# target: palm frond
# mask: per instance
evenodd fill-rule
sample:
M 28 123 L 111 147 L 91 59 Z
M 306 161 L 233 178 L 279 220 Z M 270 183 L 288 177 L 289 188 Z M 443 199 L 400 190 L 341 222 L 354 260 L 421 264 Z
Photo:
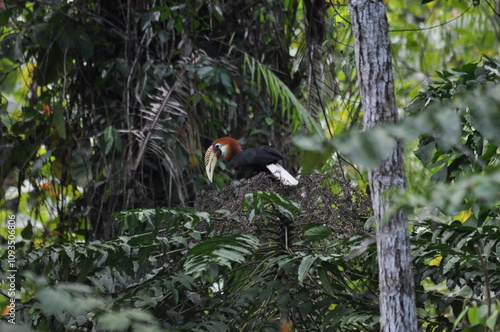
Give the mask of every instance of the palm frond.
M 297 132 L 302 125 L 310 132 L 317 133 L 321 133 L 322 131 L 317 121 L 311 113 L 309 113 L 299 100 L 285 83 L 276 75 L 274 71 L 247 54 L 244 54 L 244 66 L 249 68 L 251 76 L 252 84 L 256 84 L 259 91 L 262 87 L 262 80 L 271 99 L 271 103 L 275 110 L 280 106 L 283 115 L 288 119 L 291 119 L 291 123 L 292 133 Z
M 186 113 L 179 102 L 178 103 L 174 97 L 174 92 L 180 97 L 184 96 L 185 94 L 182 89 L 182 85 L 185 69 L 181 69 L 174 84 L 170 88 L 167 83 L 166 85 L 157 89 L 157 94 L 150 96 L 154 102 L 151 103 L 148 107 L 141 109 L 145 119 L 149 120 L 146 127 L 147 134 L 141 142 L 138 154 L 132 167 L 132 170 L 136 171 L 143 157 L 149 142 L 151 139 L 155 129 L 165 130 L 171 123 L 172 116 L 186 116 Z M 160 119 L 163 119 L 164 124 L 157 127 L 157 125 Z
M 136 171 L 144 160 L 147 154 L 156 156 L 157 162 L 163 170 L 156 169 L 162 174 L 164 184 L 168 186 L 167 191 L 170 200 L 174 192 L 181 202 L 186 200 L 188 189 L 185 173 L 186 169 L 186 161 L 179 160 L 179 152 L 183 151 L 187 155 L 193 153 L 190 140 L 193 140 L 192 133 L 197 131 L 193 128 L 189 128 L 194 125 L 190 118 L 188 102 L 189 92 L 189 80 L 184 66 L 180 66 L 174 83 L 170 85 L 166 83 L 156 89 L 154 94 L 149 95 L 150 103 L 142 108 L 139 113 L 143 124 L 141 130 L 134 131 L 138 151 L 130 167 L 131 171 Z M 192 135 L 186 135 L 186 131 Z

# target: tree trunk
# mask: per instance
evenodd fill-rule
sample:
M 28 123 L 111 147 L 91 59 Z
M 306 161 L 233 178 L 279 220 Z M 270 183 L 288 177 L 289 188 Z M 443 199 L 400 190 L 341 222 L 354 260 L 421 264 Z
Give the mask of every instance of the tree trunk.
M 396 332 L 417 331 L 416 308 L 409 238 L 406 216 L 402 211 L 387 218 L 387 213 L 391 206 L 383 192 L 390 188 L 406 188 L 405 172 L 403 166 L 402 145 L 399 141 L 391 156 L 376 169 L 369 172 L 369 178 L 374 214 L 377 225 L 377 241 L 380 293 L 381 331 L 392 331 Z M 365 129 L 397 121 L 397 110 L 395 100 L 390 44 L 387 19 L 383 0 L 350 0 L 349 7 L 355 40 L 355 52 L 358 80 L 362 100 L 364 125 Z

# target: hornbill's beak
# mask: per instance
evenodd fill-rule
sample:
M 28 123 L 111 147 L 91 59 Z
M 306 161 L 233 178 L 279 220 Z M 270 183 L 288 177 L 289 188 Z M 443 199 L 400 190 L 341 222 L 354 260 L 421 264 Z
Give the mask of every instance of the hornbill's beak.
M 219 158 L 221 154 L 221 150 L 217 148 L 212 145 L 207 150 L 205 154 L 204 160 L 206 168 L 206 172 L 210 182 L 212 182 L 214 170 Z

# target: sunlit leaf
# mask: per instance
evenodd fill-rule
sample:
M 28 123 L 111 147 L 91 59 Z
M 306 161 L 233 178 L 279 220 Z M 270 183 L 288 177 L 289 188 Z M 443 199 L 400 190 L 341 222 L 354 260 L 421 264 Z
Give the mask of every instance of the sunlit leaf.
M 479 308 L 475 306 L 472 307 L 471 306 L 467 312 L 467 316 L 468 320 L 471 325 L 475 325 L 480 323 L 479 318 Z

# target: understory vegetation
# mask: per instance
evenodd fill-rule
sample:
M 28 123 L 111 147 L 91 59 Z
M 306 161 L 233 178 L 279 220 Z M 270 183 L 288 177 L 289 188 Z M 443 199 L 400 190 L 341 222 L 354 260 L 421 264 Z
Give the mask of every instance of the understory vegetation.
M 396 140 L 404 141 L 408 190 L 386 193 L 397 208 L 408 213 L 419 327 L 422 331 L 500 331 L 500 311 L 500 61 L 494 48 L 472 50 L 480 56 L 462 60 L 463 41 L 450 38 L 449 49 L 431 50 L 417 62 L 415 45 L 430 45 L 426 30 L 393 38 L 396 76 L 405 78 L 396 91 L 404 115 L 398 124 L 361 131 L 361 111 L 353 61 L 346 7 L 318 1 L 240 1 L 232 2 L 122 1 L 76 1 L 0 1 L 1 175 L 0 217 L 16 219 L 15 243 L 9 243 L 10 223 L 0 224 L 2 281 L 15 269 L 15 325 L 9 322 L 9 282 L 2 283 L 0 298 L 1 331 L 379 331 L 377 252 L 366 173 L 390 155 Z M 234 182 L 223 164 L 217 167 L 213 185 L 203 175 L 202 155 L 212 139 L 229 135 L 244 139 L 245 146 L 270 142 L 287 156 L 285 166 L 299 177 L 298 187 L 283 186 L 264 174 Z M 395 4 L 386 4 L 395 31 L 418 25 L 423 16 L 432 17 L 428 0 L 405 8 L 402 15 Z M 484 23 L 484 11 L 464 16 L 484 4 L 459 2 L 433 7 L 439 13 L 460 11 L 471 34 L 455 38 L 474 38 Z M 438 73 L 416 92 L 416 77 L 432 69 Z M 482 35 L 482 45 L 498 42 L 498 30 Z M 430 55 L 442 66 L 412 71 L 409 65 L 427 66 Z

